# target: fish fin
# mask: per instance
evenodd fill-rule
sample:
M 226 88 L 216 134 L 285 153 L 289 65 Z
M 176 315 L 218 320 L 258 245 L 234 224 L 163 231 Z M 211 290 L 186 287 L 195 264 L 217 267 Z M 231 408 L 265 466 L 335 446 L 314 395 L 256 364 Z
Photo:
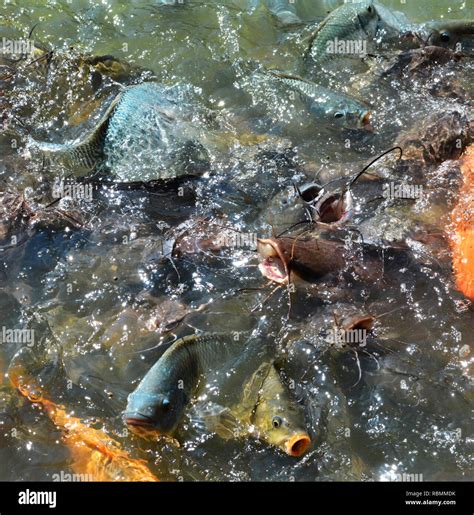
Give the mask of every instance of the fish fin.
M 60 159 L 64 159 L 67 163 L 80 167 L 83 174 L 96 169 L 98 164 L 103 157 L 103 146 L 109 122 L 110 116 L 123 96 L 120 92 L 114 99 L 104 114 L 99 121 L 95 129 L 82 140 L 78 139 L 64 144 L 57 144 L 45 142 L 39 142 L 30 137 L 29 140 L 29 145 L 55 157 Z
M 254 410 L 258 402 L 260 391 L 265 380 L 269 373 L 273 363 L 265 362 L 259 366 L 250 379 L 244 386 L 241 402 L 241 406 L 250 413 Z
M 195 405 L 192 411 L 189 415 L 191 432 L 201 437 L 205 433 L 214 433 L 226 440 L 232 439 L 238 437 L 241 432 L 241 428 L 239 422 L 232 413 L 230 409 L 213 402 L 208 402 L 204 403 L 199 403 Z
M 287 73 L 277 69 L 267 69 L 267 73 L 275 78 L 283 80 L 284 79 L 289 79 L 304 82 L 305 82 L 309 84 L 312 83 L 306 79 L 305 79 L 298 75 Z
M 325 26 L 328 23 L 329 17 L 324 18 L 317 26 L 313 32 L 305 36 L 301 39 L 301 43 L 307 48 L 303 54 L 303 60 L 307 60 L 311 54 L 313 43 L 318 34 Z

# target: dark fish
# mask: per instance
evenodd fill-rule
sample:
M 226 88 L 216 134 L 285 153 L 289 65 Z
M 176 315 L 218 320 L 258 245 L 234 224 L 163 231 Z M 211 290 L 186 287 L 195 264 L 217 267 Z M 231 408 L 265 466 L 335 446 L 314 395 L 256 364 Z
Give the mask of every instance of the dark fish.
M 429 22 L 421 26 L 420 31 L 423 37 L 427 37 L 426 42 L 431 45 L 445 47 L 461 52 L 468 52 L 473 50 L 474 44 L 474 20 L 455 20 L 449 21 L 443 21 Z
M 381 262 L 377 255 L 376 249 L 369 246 L 357 244 L 357 252 L 362 251 L 362 256 L 354 256 L 354 250 L 350 251 L 350 243 L 343 240 L 320 238 L 316 233 L 304 235 L 264 239 L 258 240 L 258 251 L 260 259 L 259 269 L 265 277 L 279 284 L 288 284 L 298 279 L 308 282 L 314 282 L 336 277 L 341 273 L 353 271 L 364 280 L 375 280 L 382 271 Z
M 214 370 L 231 357 L 236 358 L 243 342 L 236 341 L 224 335 L 213 334 L 200 337 L 194 336 L 184 337 L 173 344 L 153 366 L 140 383 L 134 392 L 129 396 L 127 406 L 123 416 L 128 426 L 138 431 L 149 430 L 161 434 L 172 435 L 182 419 L 185 408 L 199 390 L 205 371 Z

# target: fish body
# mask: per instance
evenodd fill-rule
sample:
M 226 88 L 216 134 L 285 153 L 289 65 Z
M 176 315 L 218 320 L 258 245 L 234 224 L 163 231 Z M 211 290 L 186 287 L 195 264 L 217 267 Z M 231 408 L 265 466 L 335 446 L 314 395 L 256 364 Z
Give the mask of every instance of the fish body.
M 370 118 L 370 110 L 368 106 L 362 102 L 352 97 L 339 92 L 334 91 L 320 85 L 297 76 L 290 75 L 274 71 L 270 71 L 270 75 L 276 78 L 293 90 L 299 93 L 313 115 L 319 119 L 327 121 L 343 127 L 353 127 L 357 128 L 368 126 Z
M 151 430 L 160 434 L 171 435 L 175 432 L 182 418 L 185 409 L 192 399 L 196 397 L 202 385 L 202 379 L 206 371 L 215 369 L 231 358 L 236 358 L 242 343 L 222 335 L 213 334 L 199 337 L 193 336 L 183 338 L 174 343 L 153 366 L 142 380 L 134 392 L 129 395 L 127 407 L 124 413 L 125 422 L 131 429 L 142 433 L 146 430 Z
M 305 55 L 321 65 L 325 65 L 335 58 L 338 62 L 342 56 L 349 58 L 361 58 L 370 53 L 389 46 L 406 47 L 416 46 L 413 39 L 409 36 L 416 32 L 417 25 L 411 23 L 404 13 L 393 10 L 373 0 L 365 0 L 357 2 L 346 2 L 332 11 L 315 30 L 309 39 L 309 44 Z
M 310 57 L 320 65 L 326 63 L 335 57 L 337 53 L 331 51 L 331 46 L 339 41 L 365 41 L 374 39 L 377 32 L 379 17 L 375 8 L 373 0 L 367 0 L 355 3 L 345 3 L 335 9 L 319 24 L 314 33 L 310 36 L 308 48 L 305 55 Z
M 23 347 L 13 359 L 8 370 L 9 379 L 22 395 L 29 399 L 32 403 L 40 405 L 53 423 L 62 432 L 62 440 L 69 450 L 72 458 L 71 468 L 75 473 L 80 474 L 92 481 L 133 481 L 156 482 L 160 480 L 150 471 L 143 460 L 132 458 L 126 451 L 121 448 L 120 443 L 109 436 L 103 431 L 89 426 L 79 418 L 67 413 L 64 407 L 53 402 L 45 397 L 42 384 L 31 376 L 24 365 L 25 361 L 30 356 L 25 356 L 30 350 Z
M 340 239 L 327 239 L 314 234 L 295 236 L 285 236 L 258 240 L 257 247 L 260 259 L 259 269 L 263 276 L 278 284 L 288 284 L 295 281 L 315 282 L 337 277 L 342 273 L 352 271 L 365 280 L 374 280 L 379 277 L 382 271 L 381 263 L 377 256 L 375 249 L 368 245 L 360 245 L 352 240 L 348 241 Z M 351 257 L 349 250 L 353 245 L 357 246 L 352 252 L 362 252 L 363 259 Z
M 191 336 L 179 340 L 169 348 L 146 375 L 138 387 L 129 397 L 124 419 L 131 430 L 143 435 L 157 434 L 173 436 L 185 416 L 185 410 L 189 407 L 188 417 L 192 430 L 199 432 L 203 430 L 211 431 L 226 439 L 253 435 L 265 442 L 278 447 L 293 456 L 301 456 L 311 444 L 304 425 L 304 415 L 300 407 L 296 406 L 270 359 L 265 358 L 256 371 L 249 372 L 247 361 L 254 354 L 252 345 L 247 346 L 230 336 L 219 334 L 210 334 L 202 337 Z M 194 402 L 204 390 L 203 386 L 217 370 L 218 374 L 226 362 L 232 365 L 231 372 L 225 374 L 223 389 L 230 392 L 230 397 L 239 399 L 227 405 L 211 402 Z
M 32 143 L 42 150 L 62 157 L 70 165 L 78 169 L 78 174 L 83 175 L 95 170 L 106 169 L 118 180 L 126 182 L 173 178 L 182 175 L 200 173 L 207 162 L 205 150 L 200 144 L 193 140 L 194 130 L 186 119 L 188 106 L 181 100 L 179 89 L 151 82 L 127 88 L 115 98 L 101 119 L 93 132 L 86 137 L 64 144 Z
M 453 254 L 453 266 L 456 284 L 457 287 L 467 298 L 474 299 L 474 145 L 468 147 L 461 161 L 461 169 L 463 177 L 463 185 L 460 192 L 458 203 L 452 213 L 451 218 L 454 230 L 451 236 L 451 243 Z
M 301 406 L 297 404 L 291 396 L 289 391 L 283 383 L 275 366 L 271 365 L 259 391 L 258 401 L 251 421 L 253 426 L 257 428 L 259 439 L 270 445 L 281 448 L 289 455 L 297 457 L 303 455 L 311 444 L 311 440 L 306 431 L 304 423 L 304 416 Z
M 298 16 L 296 12 L 295 4 L 291 3 L 287 0 L 266 0 L 266 4 L 271 13 L 284 25 L 300 24 L 302 21 Z

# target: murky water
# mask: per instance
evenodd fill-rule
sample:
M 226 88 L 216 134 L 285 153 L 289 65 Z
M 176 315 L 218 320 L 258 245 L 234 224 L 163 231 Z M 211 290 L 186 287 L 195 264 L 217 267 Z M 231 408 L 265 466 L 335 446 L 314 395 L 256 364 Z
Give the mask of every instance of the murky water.
M 274 292 L 257 268 L 257 252 L 243 244 L 220 252 L 185 252 L 171 258 L 169 251 L 177 235 L 220 233 L 230 226 L 242 235 L 264 237 L 284 230 L 295 220 L 280 206 L 287 192 L 317 176 L 322 181 L 354 173 L 433 113 L 457 112 L 468 117 L 474 69 L 469 59 L 436 68 L 428 78 L 378 80 L 374 68 L 339 83 L 340 91 L 354 91 L 373 107 L 374 132 L 347 131 L 319 125 L 298 100 L 277 84 L 262 79 L 261 69 L 278 69 L 302 75 L 311 73 L 303 65 L 304 38 L 338 1 L 298 0 L 294 5 L 303 25 L 284 27 L 259 0 L 219 2 L 189 1 L 185 5 L 159 6 L 156 2 L 18 2 L 11 0 L 0 7 L 1 37 L 12 39 L 31 37 L 41 49 L 57 51 L 49 65 L 29 66 L 16 76 L 10 95 L 10 122 L 0 134 L 0 191 L 23 192 L 29 207 L 51 203 L 51 187 L 62 170 L 28 146 L 28 138 L 54 142 L 71 140 L 93 127 L 121 86 L 149 80 L 182 85 L 203 110 L 196 114 L 211 153 L 210 171 L 201 178 L 146 190 L 103 189 L 95 191 L 93 201 L 60 202 L 61 213 L 21 221 L 14 244 L 5 237 L 0 252 L 0 327 L 34 329 L 34 346 L 40 353 L 51 347 L 62 349 L 68 388 L 51 383 L 49 395 L 85 420 L 93 420 L 135 456 L 144 458 L 162 480 L 382 480 L 404 473 L 422 475 L 424 480 L 472 479 L 472 307 L 453 287 L 447 242 L 434 254 L 425 248 L 393 266 L 376 283 L 342 284 Z M 149 443 L 125 432 L 121 416 L 128 395 L 173 338 L 200 331 L 246 332 L 272 346 L 286 382 L 295 382 L 295 399 L 303 405 L 314 446 L 299 460 L 252 439 L 225 441 L 214 435 L 175 449 L 170 443 Z M 43 413 L 18 396 L 4 376 L 12 356 L 25 343 L 4 341 L 0 347 L 0 478 L 8 480 L 50 480 L 55 473 L 69 470 L 68 451 L 59 441 L 59 433 Z M 460 180 L 448 163 L 445 174 L 437 165 L 426 168 L 424 200 L 355 216 L 355 222 L 367 241 L 411 236 L 418 231 L 433 236 L 445 232 Z M 348 306 L 376 317 L 376 332 L 362 351 L 340 350 L 326 345 L 325 333 L 333 327 L 334 313 Z M 474 18 L 466 1 L 385 0 L 384 5 L 405 12 L 412 21 Z M 77 57 L 84 54 L 111 55 L 132 66 L 121 76 L 99 80 Z M 448 84 L 447 94 L 432 94 L 440 84 Z M 21 198 L 12 202 L 19 209 Z

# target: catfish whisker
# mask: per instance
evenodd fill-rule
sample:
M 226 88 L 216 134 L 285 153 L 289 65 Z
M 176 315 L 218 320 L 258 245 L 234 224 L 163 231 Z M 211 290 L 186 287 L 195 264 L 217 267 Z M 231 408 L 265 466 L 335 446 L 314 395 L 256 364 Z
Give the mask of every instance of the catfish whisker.
M 252 313 L 256 311 L 258 307 L 263 307 L 264 304 L 273 296 L 276 291 L 282 287 L 281 285 L 277 285 L 265 298 L 265 299 L 252 308 L 250 312 Z
M 356 362 L 358 369 L 358 380 L 350 387 L 353 388 L 358 385 L 362 377 L 362 373 L 361 366 L 358 354 L 359 353 L 355 350 L 353 350 L 355 356 Z

